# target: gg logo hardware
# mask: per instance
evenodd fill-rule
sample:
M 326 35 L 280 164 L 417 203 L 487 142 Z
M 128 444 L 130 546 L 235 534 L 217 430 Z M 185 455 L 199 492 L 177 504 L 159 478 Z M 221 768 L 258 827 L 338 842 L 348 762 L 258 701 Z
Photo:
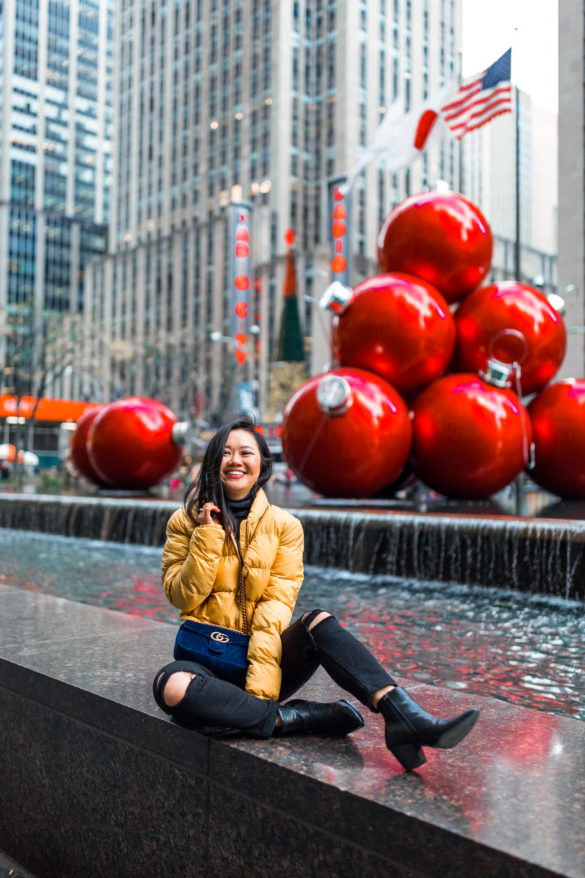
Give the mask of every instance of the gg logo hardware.
M 218 631 L 214 631 L 210 634 L 210 638 L 221 643 L 225 643 L 229 642 L 229 637 L 228 635 Z

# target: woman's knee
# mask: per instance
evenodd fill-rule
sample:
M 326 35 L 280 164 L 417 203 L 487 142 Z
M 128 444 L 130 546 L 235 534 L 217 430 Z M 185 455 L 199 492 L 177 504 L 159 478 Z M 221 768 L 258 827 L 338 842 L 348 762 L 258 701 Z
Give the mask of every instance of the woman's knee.
M 187 689 L 194 678 L 196 674 L 186 671 L 176 671 L 170 675 L 164 684 L 163 690 L 160 694 L 163 702 L 169 708 L 177 706 L 181 702 L 185 696 Z
M 332 614 L 321 609 L 315 609 L 303 615 L 301 621 L 305 626 L 307 631 L 309 632 L 327 618 L 331 618 Z

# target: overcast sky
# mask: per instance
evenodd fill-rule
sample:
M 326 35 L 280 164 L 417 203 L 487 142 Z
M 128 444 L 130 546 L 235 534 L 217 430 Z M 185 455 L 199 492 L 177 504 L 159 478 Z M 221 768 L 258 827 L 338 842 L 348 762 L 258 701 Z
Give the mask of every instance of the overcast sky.
M 512 82 L 530 94 L 536 103 L 556 112 L 558 104 L 558 47 L 557 0 L 469 0 L 463 0 L 463 75 L 470 75 L 483 69 L 494 61 L 511 45 L 513 58 Z

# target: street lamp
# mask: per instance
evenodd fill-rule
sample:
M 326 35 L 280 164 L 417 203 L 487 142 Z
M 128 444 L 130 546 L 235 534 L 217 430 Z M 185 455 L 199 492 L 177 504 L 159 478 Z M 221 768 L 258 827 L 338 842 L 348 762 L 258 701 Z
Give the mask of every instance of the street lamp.
M 232 337 L 223 335 L 221 331 L 211 331 L 209 337 L 212 342 L 234 343 L 235 339 Z
M 566 302 L 561 296 L 556 293 L 548 293 L 546 296 L 547 299 L 552 308 L 556 311 L 563 317 L 565 316 L 566 312 Z
M 209 335 L 210 340 L 213 342 L 236 343 L 236 339 L 234 337 L 225 335 L 220 331 L 212 331 Z M 259 335 L 261 331 L 260 327 L 255 324 L 250 327 L 250 332 L 254 335 Z

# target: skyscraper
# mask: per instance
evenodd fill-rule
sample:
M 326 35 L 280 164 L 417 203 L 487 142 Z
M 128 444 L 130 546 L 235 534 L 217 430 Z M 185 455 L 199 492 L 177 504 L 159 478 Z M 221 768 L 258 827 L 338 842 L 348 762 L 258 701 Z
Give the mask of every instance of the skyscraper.
M 208 413 L 218 409 L 230 351 L 230 297 L 226 267 L 229 206 L 242 201 L 251 205 L 254 286 L 250 312 L 259 329 L 260 406 L 265 400 L 270 360 L 276 355 L 285 255 L 284 233 L 289 226 L 297 233 L 299 296 L 315 299 L 328 282 L 330 256 L 328 200 L 332 182 L 348 172 L 393 100 L 400 96 L 407 110 L 456 73 L 460 28 L 460 0 L 188 0 L 184 2 L 120 0 L 116 42 L 116 109 L 115 168 L 108 257 L 89 271 L 87 321 L 105 327 L 98 356 L 104 360 L 104 393 L 156 393 L 182 414 L 189 414 L 190 396 L 196 388 L 205 391 Z M 435 147 L 415 166 L 395 176 L 372 164 L 354 187 L 352 240 L 353 283 L 376 271 L 376 240 L 379 226 L 393 203 L 441 177 L 455 183 L 457 147 L 449 138 Z M 303 316 L 305 338 L 318 336 L 315 302 L 306 301 Z M 313 351 L 313 368 L 324 351 Z
M 585 7 L 583 3 L 559 0 L 559 179 L 558 242 L 558 291 L 567 302 L 567 324 L 578 327 L 585 326 L 585 78 L 584 74 L 585 54 Z M 581 332 L 569 334 L 567 355 L 562 374 L 581 377 L 584 373 L 585 335 Z
M 84 270 L 88 259 L 105 252 L 109 203 L 108 196 L 111 173 L 111 110 L 113 31 L 113 0 L 4 0 L 0 5 L 0 326 L 5 324 L 14 308 L 25 306 L 76 314 L 82 310 Z M 0 331 L 0 361 L 4 350 Z

